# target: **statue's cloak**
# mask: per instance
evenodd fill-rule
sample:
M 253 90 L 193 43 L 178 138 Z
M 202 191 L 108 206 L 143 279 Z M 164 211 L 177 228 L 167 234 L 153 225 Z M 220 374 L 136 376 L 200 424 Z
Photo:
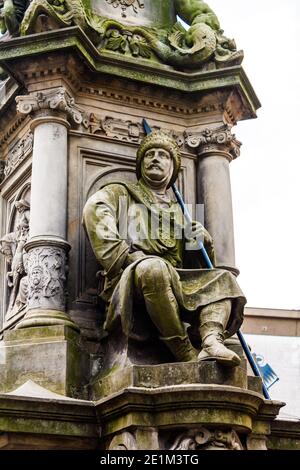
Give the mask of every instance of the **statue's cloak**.
M 102 267 L 105 283 L 100 296 L 107 304 L 107 314 L 104 327 L 109 333 L 121 323 L 123 332 L 127 335 L 136 337 L 138 321 L 134 306 L 137 296 L 134 279 L 136 266 L 145 258 L 138 259 L 127 266 L 130 253 L 138 252 L 149 257 L 158 257 L 164 260 L 169 271 L 172 289 L 180 307 L 183 321 L 193 321 L 197 310 L 205 305 L 225 299 L 232 299 L 232 310 L 226 333 L 227 337 L 233 335 L 239 328 L 243 320 L 243 311 L 246 300 L 233 274 L 223 269 L 201 269 L 201 256 L 199 251 L 186 250 L 186 240 L 179 235 L 183 230 L 184 223 L 181 210 L 177 202 L 172 201 L 165 207 L 159 207 L 152 193 L 140 180 L 138 183 L 111 183 L 104 186 L 89 199 L 84 209 L 83 222 L 96 257 Z M 174 221 L 168 233 L 162 227 L 161 222 L 165 216 Z M 154 220 L 159 220 L 160 224 L 155 225 Z M 152 221 L 151 228 L 148 221 Z M 137 227 L 139 232 L 137 237 Z

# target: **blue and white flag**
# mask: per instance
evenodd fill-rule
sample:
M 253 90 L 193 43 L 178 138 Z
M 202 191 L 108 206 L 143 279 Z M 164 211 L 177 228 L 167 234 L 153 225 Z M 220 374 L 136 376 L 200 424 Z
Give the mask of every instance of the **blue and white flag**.
M 253 353 L 253 357 L 259 369 L 265 385 L 267 389 L 268 389 L 278 381 L 279 381 L 279 378 L 275 372 L 269 364 L 265 362 L 264 356 Z

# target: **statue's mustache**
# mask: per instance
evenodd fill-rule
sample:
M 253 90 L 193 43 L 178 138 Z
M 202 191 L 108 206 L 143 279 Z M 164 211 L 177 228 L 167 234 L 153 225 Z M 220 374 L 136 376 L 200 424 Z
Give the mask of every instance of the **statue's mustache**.
M 146 169 L 150 169 L 155 168 L 162 170 L 162 168 L 159 164 L 155 163 L 151 163 L 147 165 L 146 168 Z

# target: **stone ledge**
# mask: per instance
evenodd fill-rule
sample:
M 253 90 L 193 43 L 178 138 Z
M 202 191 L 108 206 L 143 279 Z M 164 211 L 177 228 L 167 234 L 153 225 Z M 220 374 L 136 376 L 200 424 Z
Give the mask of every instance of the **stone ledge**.
M 241 367 L 229 368 L 218 365 L 216 361 L 204 362 L 172 363 L 157 365 L 144 365 L 146 366 L 133 365 L 120 370 L 109 375 L 95 380 L 91 385 L 92 391 L 92 397 L 95 399 L 113 394 L 129 387 L 139 387 L 153 389 L 164 387 L 170 387 L 178 385 L 205 384 L 214 384 L 234 386 L 243 389 L 247 388 L 246 362 L 243 358 Z
M 142 426 L 151 427 L 155 426 L 167 428 L 198 425 L 205 426 L 219 425 L 232 427 L 244 433 L 251 433 L 253 421 L 264 402 L 263 397 L 259 394 L 234 387 L 217 385 L 180 385 L 182 386 L 165 387 L 154 389 L 131 387 L 113 395 L 102 399 L 96 402 L 97 413 L 102 426 L 102 435 L 104 436 L 121 431 L 129 427 Z

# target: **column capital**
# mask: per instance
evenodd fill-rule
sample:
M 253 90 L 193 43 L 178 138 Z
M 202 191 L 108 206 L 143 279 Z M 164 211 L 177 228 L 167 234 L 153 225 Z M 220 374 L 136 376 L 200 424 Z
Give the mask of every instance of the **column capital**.
M 82 123 L 84 118 L 83 116 L 83 112 L 75 103 L 74 99 L 67 91 L 64 87 L 59 87 L 52 89 L 30 93 L 31 94 L 16 97 L 17 110 L 20 114 L 31 115 L 35 117 L 40 117 L 52 112 L 57 116 L 57 114 L 62 113 L 69 120 L 78 125 Z
M 227 124 L 217 128 L 205 128 L 204 130 L 197 132 L 186 131 L 184 136 L 185 138 L 186 145 L 191 148 L 196 148 L 198 151 L 198 155 L 202 158 L 211 155 L 219 155 L 224 157 L 231 161 L 240 155 L 240 148 L 242 144 L 231 131 L 232 127 Z

